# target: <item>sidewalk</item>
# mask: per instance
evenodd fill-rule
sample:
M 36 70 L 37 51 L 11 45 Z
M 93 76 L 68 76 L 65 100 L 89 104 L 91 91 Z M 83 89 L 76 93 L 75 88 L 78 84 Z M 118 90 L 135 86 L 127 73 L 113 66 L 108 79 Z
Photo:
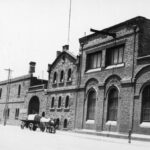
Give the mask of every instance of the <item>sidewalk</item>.
M 106 131 L 99 132 L 92 130 L 82 129 L 78 130 L 80 129 L 76 129 L 72 132 L 83 134 L 94 135 L 106 137 L 118 138 L 121 139 L 119 138 L 123 139 L 127 139 L 128 141 L 128 134 L 125 134 L 116 132 L 112 132 Z M 143 141 L 150 142 L 150 135 L 136 134 L 132 133 L 134 134 L 131 134 L 131 142 L 132 140 Z

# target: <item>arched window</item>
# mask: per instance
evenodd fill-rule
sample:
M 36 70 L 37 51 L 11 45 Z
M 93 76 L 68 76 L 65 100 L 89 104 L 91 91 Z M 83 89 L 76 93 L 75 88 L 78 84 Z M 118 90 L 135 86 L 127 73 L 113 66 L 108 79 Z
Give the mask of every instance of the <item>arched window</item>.
M 141 121 L 144 122 L 150 122 L 150 85 L 149 85 L 145 87 L 142 93 L 142 110 Z
M 60 95 L 58 102 L 58 108 L 62 107 L 61 106 L 61 97 Z
M 118 107 L 118 90 L 115 88 L 114 88 L 110 90 L 108 96 L 108 109 L 107 116 L 107 120 L 113 121 L 117 121 L 117 117 Z
M 69 106 L 69 96 L 67 96 L 66 99 L 65 104 L 65 108 L 68 108 Z
M 56 83 L 57 81 L 57 72 L 55 72 L 53 78 L 53 83 Z
M 19 85 L 18 88 L 18 96 L 20 96 L 21 90 L 21 85 Z
M 68 72 L 67 81 L 71 81 L 71 69 L 69 69 Z
M 64 123 L 63 127 L 66 128 L 67 128 L 68 122 L 66 118 L 64 121 Z
M 54 108 L 54 103 L 55 99 L 56 98 L 52 97 L 51 106 L 51 108 Z
M 64 71 L 62 69 L 60 76 L 60 82 L 64 82 Z
M 89 92 L 88 96 L 87 109 L 87 120 L 95 120 L 95 111 L 96 97 L 96 92 L 93 90 Z
M 42 112 L 42 117 L 45 117 L 45 112 Z

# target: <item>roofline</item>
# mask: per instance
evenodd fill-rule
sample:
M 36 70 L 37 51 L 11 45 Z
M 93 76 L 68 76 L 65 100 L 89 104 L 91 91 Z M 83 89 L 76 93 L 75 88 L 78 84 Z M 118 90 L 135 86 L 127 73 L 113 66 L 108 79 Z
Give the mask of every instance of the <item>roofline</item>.
M 19 76 L 21 77 L 16 77 L 11 79 L 11 82 L 16 82 L 29 79 L 30 78 L 34 76 L 31 74 L 26 74 L 28 75 Z M 7 84 L 8 82 L 8 80 L 3 80 L 5 81 L 0 81 L 0 85 Z
M 60 55 L 55 58 L 55 59 L 51 65 L 52 68 L 53 66 L 61 55 L 64 53 L 68 54 L 69 55 L 76 61 L 77 58 L 72 54 L 69 53 L 71 52 L 63 51 L 62 51 Z
M 136 16 L 138 17 L 135 17 L 125 21 L 112 26 L 101 30 L 99 30 L 104 32 L 105 30 L 105 32 L 119 27 L 130 24 L 137 23 L 140 21 L 150 20 L 146 18 L 141 16 Z M 88 39 L 89 38 L 93 36 L 95 36 L 99 34 L 100 33 L 92 33 L 92 34 L 79 38 L 79 42 L 82 43 Z

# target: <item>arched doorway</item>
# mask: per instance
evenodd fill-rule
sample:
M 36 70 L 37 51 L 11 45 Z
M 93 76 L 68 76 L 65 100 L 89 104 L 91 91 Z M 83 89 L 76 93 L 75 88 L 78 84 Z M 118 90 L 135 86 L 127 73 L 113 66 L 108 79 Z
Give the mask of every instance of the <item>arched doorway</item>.
M 28 110 L 28 114 L 39 114 L 39 108 L 40 104 L 39 99 L 37 96 L 33 96 L 35 97 L 32 97 L 29 103 Z

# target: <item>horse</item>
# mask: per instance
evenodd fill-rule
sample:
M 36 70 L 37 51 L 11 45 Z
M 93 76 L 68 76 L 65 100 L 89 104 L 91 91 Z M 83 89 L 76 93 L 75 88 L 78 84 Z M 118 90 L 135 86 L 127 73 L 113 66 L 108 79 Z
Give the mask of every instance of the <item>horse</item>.
M 58 129 L 58 123 L 57 119 L 49 118 L 42 117 L 40 120 L 40 124 L 39 127 L 42 132 L 44 132 L 46 128 L 46 132 L 52 133 L 56 133 L 56 129 Z

